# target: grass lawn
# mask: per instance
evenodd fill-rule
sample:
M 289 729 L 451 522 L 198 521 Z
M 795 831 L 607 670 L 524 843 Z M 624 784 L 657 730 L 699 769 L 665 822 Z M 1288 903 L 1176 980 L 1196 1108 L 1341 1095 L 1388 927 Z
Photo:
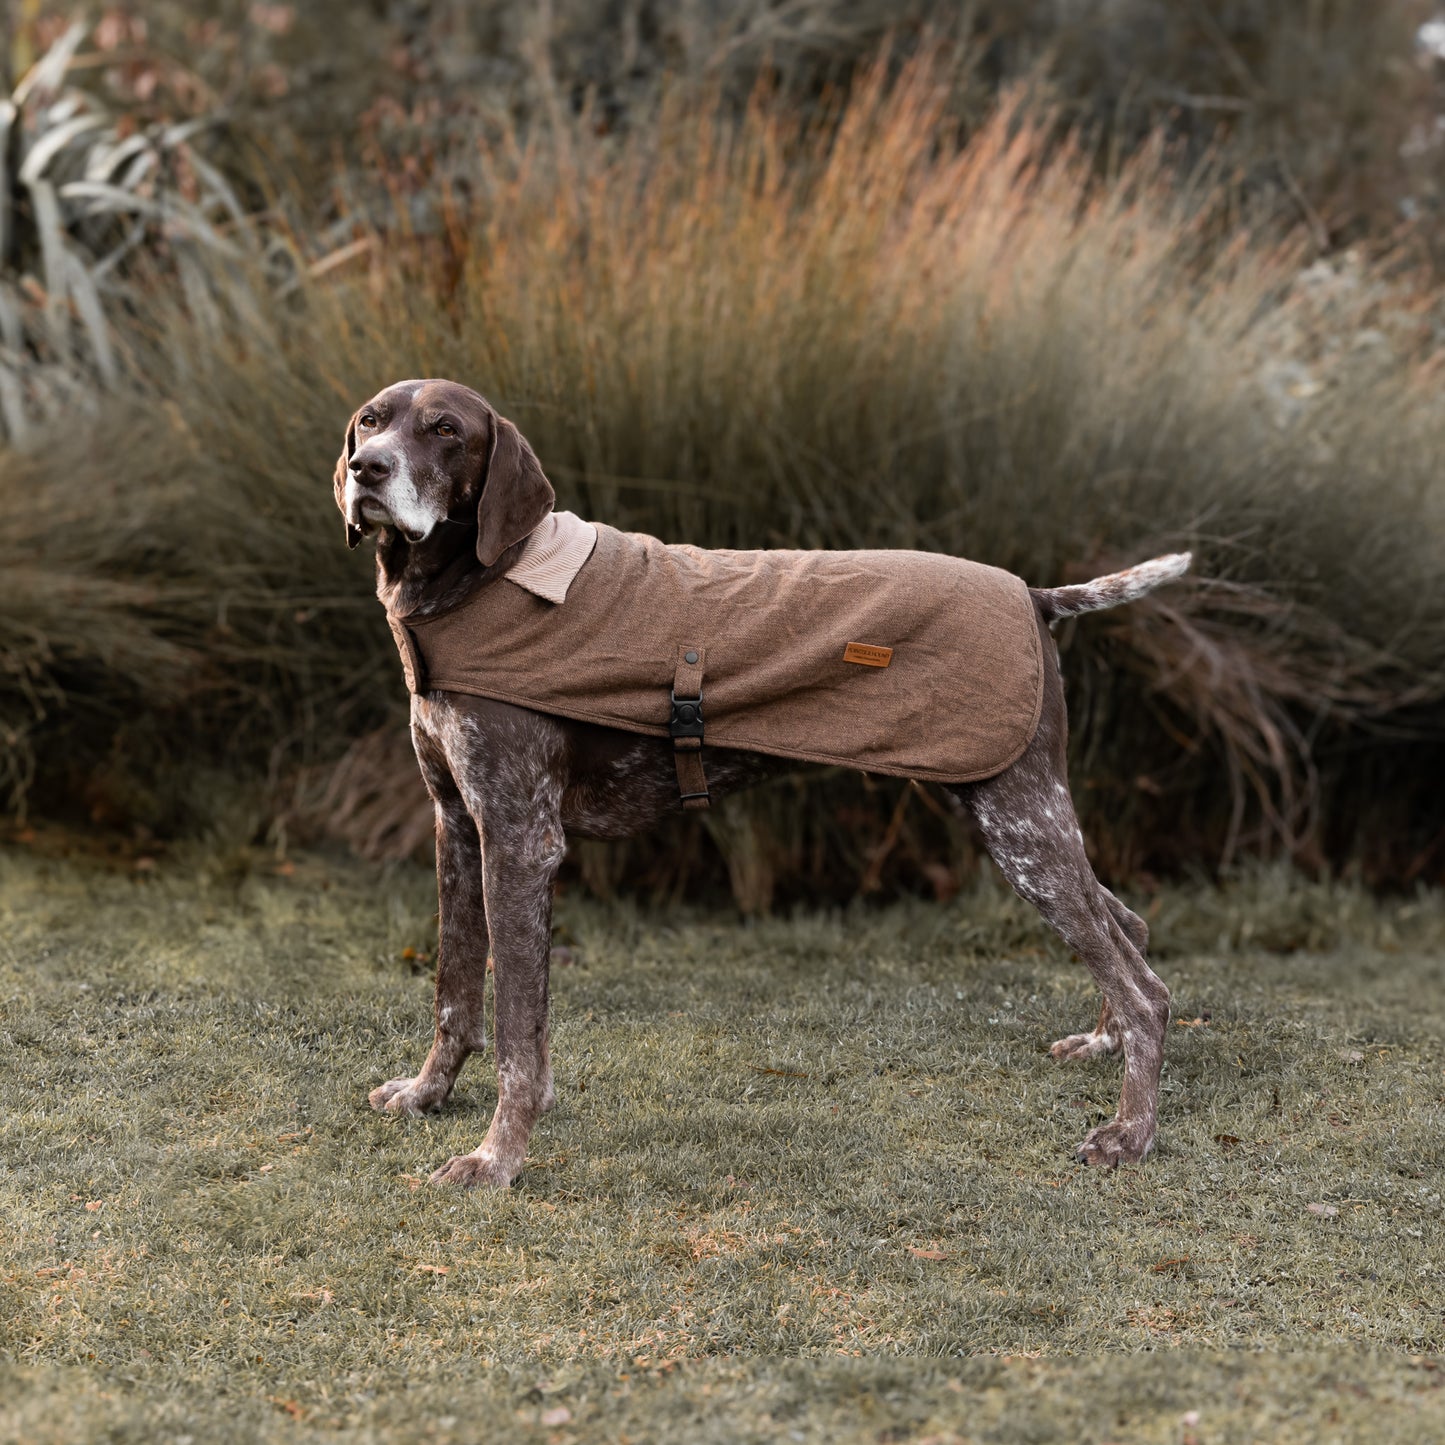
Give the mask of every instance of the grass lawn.
M 1261 875 L 1227 890 L 1169 889 L 1147 903 L 1158 969 L 1175 992 L 1158 1151 L 1145 1167 L 1098 1175 L 1072 1163 L 1072 1145 L 1114 1108 L 1118 1061 L 1059 1068 L 1046 1044 L 1093 1021 L 1092 984 L 1026 909 L 989 881 L 955 901 L 742 923 L 728 915 L 559 900 L 559 933 L 574 961 L 553 971 L 558 1109 L 540 1124 L 526 1172 L 506 1195 L 432 1191 L 428 1170 L 480 1142 L 495 1092 L 490 1058 L 475 1059 L 443 1115 L 396 1121 L 366 1107 L 367 1088 L 421 1062 L 429 1035 L 433 881 L 415 868 L 378 874 L 336 859 L 177 858 L 139 872 L 38 853 L 35 847 L 0 852 L 0 1439 L 29 1441 L 343 1439 L 1043 1441 L 1440 1440 L 1445 1434 L 1445 899 L 1374 904 L 1361 892 Z

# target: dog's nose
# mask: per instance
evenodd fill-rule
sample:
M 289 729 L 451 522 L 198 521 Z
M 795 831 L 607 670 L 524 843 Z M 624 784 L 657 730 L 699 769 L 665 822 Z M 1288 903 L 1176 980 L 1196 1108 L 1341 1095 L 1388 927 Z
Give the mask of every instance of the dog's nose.
M 368 456 L 354 458 L 349 465 L 349 469 L 357 482 L 375 485 L 386 481 L 392 475 L 393 465 L 390 455 L 374 453 Z

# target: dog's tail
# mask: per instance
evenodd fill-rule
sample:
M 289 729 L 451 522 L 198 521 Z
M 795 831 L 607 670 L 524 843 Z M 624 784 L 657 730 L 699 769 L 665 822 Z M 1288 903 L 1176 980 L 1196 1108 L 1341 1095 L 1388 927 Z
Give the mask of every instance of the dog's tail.
M 1127 603 L 1147 594 L 1159 586 L 1182 576 L 1191 565 L 1192 553 L 1182 553 L 1158 557 L 1121 572 L 1100 577 L 1086 583 L 1049 589 L 1029 589 L 1045 620 L 1049 622 Z

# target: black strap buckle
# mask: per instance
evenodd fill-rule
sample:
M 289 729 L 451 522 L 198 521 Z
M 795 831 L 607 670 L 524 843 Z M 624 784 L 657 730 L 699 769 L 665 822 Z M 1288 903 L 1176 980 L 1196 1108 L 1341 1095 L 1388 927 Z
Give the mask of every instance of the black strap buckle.
M 675 743 L 681 739 L 697 739 L 699 746 L 704 736 L 704 729 L 701 690 L 696 698 L 679 698 L 674 690 L 671 694 L 671 715 L 669 731 Z

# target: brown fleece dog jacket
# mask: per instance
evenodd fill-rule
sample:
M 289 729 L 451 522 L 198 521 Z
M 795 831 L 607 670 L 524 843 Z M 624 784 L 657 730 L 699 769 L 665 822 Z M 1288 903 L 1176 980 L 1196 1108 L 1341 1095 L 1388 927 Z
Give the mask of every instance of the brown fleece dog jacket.
M 1019 758 L 1040 719 L 1044 662 L 1036 613 L 1023 580 L 999 569 L 938 554 L 909 551 L 704 550 L 596 525 L 596 546 L 555 603 L 502 576 L 447 612 L 419 618 L 389 617 L 411 691 L 470 694 L 640 734 L 669 737 L 674 698 L 700 698 L 705 744 L 936 782 L 965 782 L 993 776 Z

